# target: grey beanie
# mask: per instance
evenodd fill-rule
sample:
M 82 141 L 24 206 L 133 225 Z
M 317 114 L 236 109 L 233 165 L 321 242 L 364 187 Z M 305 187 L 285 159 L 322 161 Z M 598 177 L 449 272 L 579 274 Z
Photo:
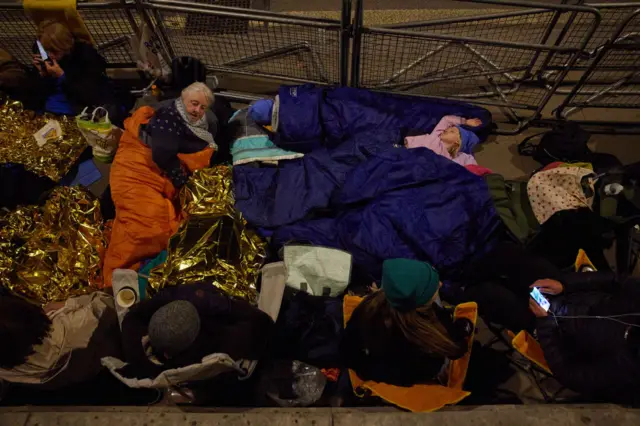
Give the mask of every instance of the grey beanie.
M 152 316 L 148 328 L 148 334 L 151 345 L 155 350 L 163 352 L 170 356 L 176 355 L 185 350 L 196 340 L 200 331 L 200 318 L 197 310 L 193 304 L 184 300 L 176 300 L 160 308 Z

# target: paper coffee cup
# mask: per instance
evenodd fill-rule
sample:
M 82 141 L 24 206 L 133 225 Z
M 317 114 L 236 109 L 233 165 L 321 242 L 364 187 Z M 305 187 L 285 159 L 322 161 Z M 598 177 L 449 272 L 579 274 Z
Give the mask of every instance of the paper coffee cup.
M 137 295 L 135 291 L 130 287 L 124 287 L 119 290 L 116 296 L 116 301 L 118 305 L 123 308 L 128 308 L 134 305 L 137 301 Z

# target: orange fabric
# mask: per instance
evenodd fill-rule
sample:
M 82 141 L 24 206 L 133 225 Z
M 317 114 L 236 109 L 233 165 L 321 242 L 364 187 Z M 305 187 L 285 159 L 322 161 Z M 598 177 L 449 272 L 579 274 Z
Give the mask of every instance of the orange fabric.
M 326 369 L 321 369 L 322 374 L 326 377 L 326 379 L 332 382 L 337 382 L 339 378 L 340 374 L 340 369 L 336 368 L 328 368 Z
M 112 273 L 116 268 L 137 269 L 140 260 L 154 256 L 167 247 L 169 239 L 177 230 L 182 219 L 173 202 L 176 190 L 170 180 L 163 175 L 161 170 L 152 159 L 151 149 L 140 141 L 138 137 L 140 125 L 148 123 L 154 113 L 153 108 L 146 106 L 135 111 L 133 115 L 125 120 L 123 134 L 111 168 L 110 179 L 111 193 L 116 209 L 116 217 L 114 221 L 111 236 L 104 263 L 104 287 L 111 287 Z M 208 148 L 193 154 L 179 154 L 179 158 L 191 171 L 208 166 L 213 150 Z
M 468 345 L 468 350 L 462 358 L 450 362 L 449 366 L 447 387 L 455 389 L 462 390 L 468 368 L 475 331 L 475 326 L 477 322 L 477 318 L 478 308 L 475 302 L 460 303 L 455 309 L 454 314 L 454 319 L 462 318 L 466 318 L 474 325 L 474 329 L 467 341 Z
M 522 330 L 512 339 L 512 344 L 515 349 L 526 358 L 545 371 L 549 374 L 553 374 L 552 373 L 544 357 L 543 351 L 538 341 L 534 339 L 531 335 L 524 330 Z
M 470 350 L 473 340 L 473 334 L 469 339 L 469 352 L 462 358 L 450 362 L 449 371 L 449 382 L 447 387 L 437 384 L 421 384 L 408 387 L 404 387 L 370 381 L 362 381 L 353 370 L 348 370 L 354 392 L 358 397 L 364 397 L 369 392 L 373 395 L 404 409 L 414 412 L 429 412 L 437 410 L 447 405 L 456 404 L 471 393 L 462 390 L 462 385 L 466 376 L 470 354 Z M 477 317 L 477 306 L 475 302 L 458 305 L 455 314 L 456 318 L 463 317 L 471 319 L 475 327 Z M 354 310 L 363 299 L 356 296 L 345 296 L 343 304 L 344 327 L 349 321 Z M 397 362 L 403 362 L 400 358 Z
M 590 266 L 592 269 L 597 270 L 597 269 L 592 263 L 583 249 L 579 249 L 574 266 L 576 272 L 579 272 L 582 267 L 585 266 Z
M 208 147 L 198 152 L 189 154 L 178 154 L 178 157 L 182 164 L 191 172 L 204 168 L 209 166 L 211 158 L 214 153 L 214 149 Z

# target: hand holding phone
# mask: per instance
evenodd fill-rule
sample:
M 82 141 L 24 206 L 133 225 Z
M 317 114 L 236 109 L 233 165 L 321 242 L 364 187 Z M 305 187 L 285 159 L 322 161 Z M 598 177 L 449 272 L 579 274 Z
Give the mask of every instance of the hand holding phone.
M 36 40 L 37 47 L 42 61 L 47 61 L 49 58 L 48 54 L 39 40 Z
M 550 307 L 550 302 L 545 298 L 537 287 L 534 287 L 530 293 L 531 296 L 534 301 L 547 313 Z

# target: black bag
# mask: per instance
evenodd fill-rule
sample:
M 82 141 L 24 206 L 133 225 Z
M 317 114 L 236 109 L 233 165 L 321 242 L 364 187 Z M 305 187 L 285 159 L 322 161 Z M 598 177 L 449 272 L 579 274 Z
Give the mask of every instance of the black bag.
M 206 69 L 203 63 L 198 59 L 192 57 L 184 56 L 182 57 L 178 57 L 173 60 L 171 65 L 173 78 L 173 88 L 179 90 L 183 89 L 195 82 L 206 82 Z
M 518 146 L 518 151 L 520 155 L 532 157 L 543 166 L 558 161 L 568 163 L 582 162 L 591 163 L 595 172 L 600 173 L 606 172 L 614 168 L 621 166 L 621 162 L 612 154 L 592 152 L 587 145 L 591 134 L 574 122 L 567 121 L 557 123 L 551 131 L 535 134 L 524 139 Z M 533 144 L 532 139 L 538 136 L 542 136 L 539 144 Z
M 518 146 L 518 151 L 520 155 L 529 156 L 544 166 L 556 161 L 567 162 L 591 162 L 592 154 L 591 150 L 587 147 L 587 143 L 591 135 L 576 123 L 572 122 L 560 122 L 555 125 L 551 131 L 541 133 L 530 136 L 524 139 Z M 537 145 L 532 143 L 532 138 L 542 135 L 540 142 Z

